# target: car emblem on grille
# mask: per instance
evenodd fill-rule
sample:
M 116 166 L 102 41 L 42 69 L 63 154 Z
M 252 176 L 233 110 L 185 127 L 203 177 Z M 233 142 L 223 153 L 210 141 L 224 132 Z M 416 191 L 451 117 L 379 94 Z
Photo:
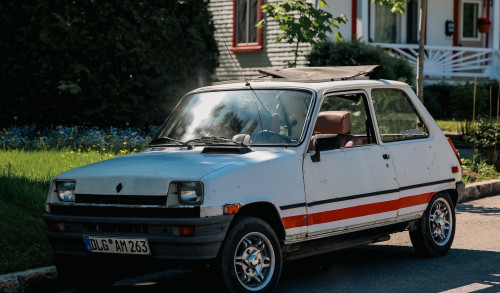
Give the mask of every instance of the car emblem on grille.
M 118 194 L 122 189 L 123 187 L 121 183 L 120 183 L 116 186 L 116 190 Z

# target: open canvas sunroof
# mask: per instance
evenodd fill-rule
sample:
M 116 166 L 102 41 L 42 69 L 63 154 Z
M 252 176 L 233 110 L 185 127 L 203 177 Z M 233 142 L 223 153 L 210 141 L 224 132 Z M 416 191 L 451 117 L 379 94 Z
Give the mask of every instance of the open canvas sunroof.
M 259 73 L 263 74 L 262 78 L 281 78 L 291 80 L 315 81 L 330 80 L 330 81 L 337 80 L 344 80 L 360 78 L 379 79 L 379 73 L 382 69 L 382 66 L 378 65 L 364 65 L 362 66 L 338 66 L 316 67 L 287 68 L 278 70 L 270 69 L 259 69 Z

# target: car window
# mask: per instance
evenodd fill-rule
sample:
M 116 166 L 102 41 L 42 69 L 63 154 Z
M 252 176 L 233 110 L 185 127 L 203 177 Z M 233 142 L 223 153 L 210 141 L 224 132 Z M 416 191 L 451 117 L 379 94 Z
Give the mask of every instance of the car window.
M 373 128 L 373 124 L 371 119 L 366 95 L 362 92 L 350 92 L 348 93 L 337 94 L 330 96 L 328 96 L 323 100 L 320 112 L 338 111 L 349 113 L 351 126 L 350 135 L 353 135 L 362 140 L 362 144 L 368 144 L 376 142 Z
M 287 145 L 298 145 L 302 136 L 312 99 L 312 93 L 300 90 L 248 90 L 234 90 L 198 93 L 185 97 L 169 117 L 153 140 L 151 144 L 176 144 L 189 142 L 193 145 L 220 143 L 240 142 L 250 145 L 272 144 Z
M 429 136 L 428 128 L 414 107 L 409 98 L 404 91 L 397 89 L 373 89 L 371 94 L 377 122 L 382 142 L 389 142 L 425 138 Z

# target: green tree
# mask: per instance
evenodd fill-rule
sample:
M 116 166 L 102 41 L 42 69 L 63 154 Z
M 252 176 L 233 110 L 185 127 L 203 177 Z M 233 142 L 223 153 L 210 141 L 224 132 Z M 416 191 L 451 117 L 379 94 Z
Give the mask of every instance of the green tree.
M 301 52 L 299 49 L 299 43 L 305 43 L 313 45 L 328 38 L 328 33 L 333 33 L 333 29 L 339 29 L 339 24 L 348 22 L 344 15 L 335 17 L 330 13 L 322 9 L 328 6 L 324 0 L 319 1 L 320 8 L 317 8 L 312 4 L 303 0 L 285 0 L 280 2 L 274 2 L 263 5 L 262 10 L 278 23 L 281 32 L 276 35 L 275 41 L 278 43 L 284 41 L 291 44 L 295 43 L 295 49 L 290 52 L 294 52 L 294 61 L 287 61 L 287 67 L 296 67 L 298 57 Z M 333 36 L 338 40 L 342 39 L 341 34 L 337 31 Z M 266 20 L 262 20 L 257 26 L 261 28 L 264 26 Z
M 380 4 L 390 8 L 392 12 L 395 12 L 403 14 L 405 11 L 405 5 L 414 0 L 372 0 L 372 2 Z
M 14 0 L 0 1 L 0 19 L 4 27 L 0 32 L 0 55 L 4 57 L 0 65 L 0 126 L 7 127 L 12 124 L 35 124 L 45 126 L 57 125 L 140 126 L 162 123 L 183 93 L 200 85 L 207 84 L 217 65 L 218 51 L 214 36 L 214 27 L 207 0 L 161 1 L 96 1 L 80 0 L 28 1 L 21 3 Z

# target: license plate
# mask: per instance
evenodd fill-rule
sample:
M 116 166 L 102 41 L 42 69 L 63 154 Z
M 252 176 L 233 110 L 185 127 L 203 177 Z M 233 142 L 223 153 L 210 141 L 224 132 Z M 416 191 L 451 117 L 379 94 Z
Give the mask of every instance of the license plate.
M 143 238 L 124 238 L 106 237 L 102 237 L 84 236 L 83 241 L 84 239 L 85 246 L 88 251 L 92 253 L 106 253 L 123 254 L 150 255 L 150 250 L 149 245 L 147 239 Z

